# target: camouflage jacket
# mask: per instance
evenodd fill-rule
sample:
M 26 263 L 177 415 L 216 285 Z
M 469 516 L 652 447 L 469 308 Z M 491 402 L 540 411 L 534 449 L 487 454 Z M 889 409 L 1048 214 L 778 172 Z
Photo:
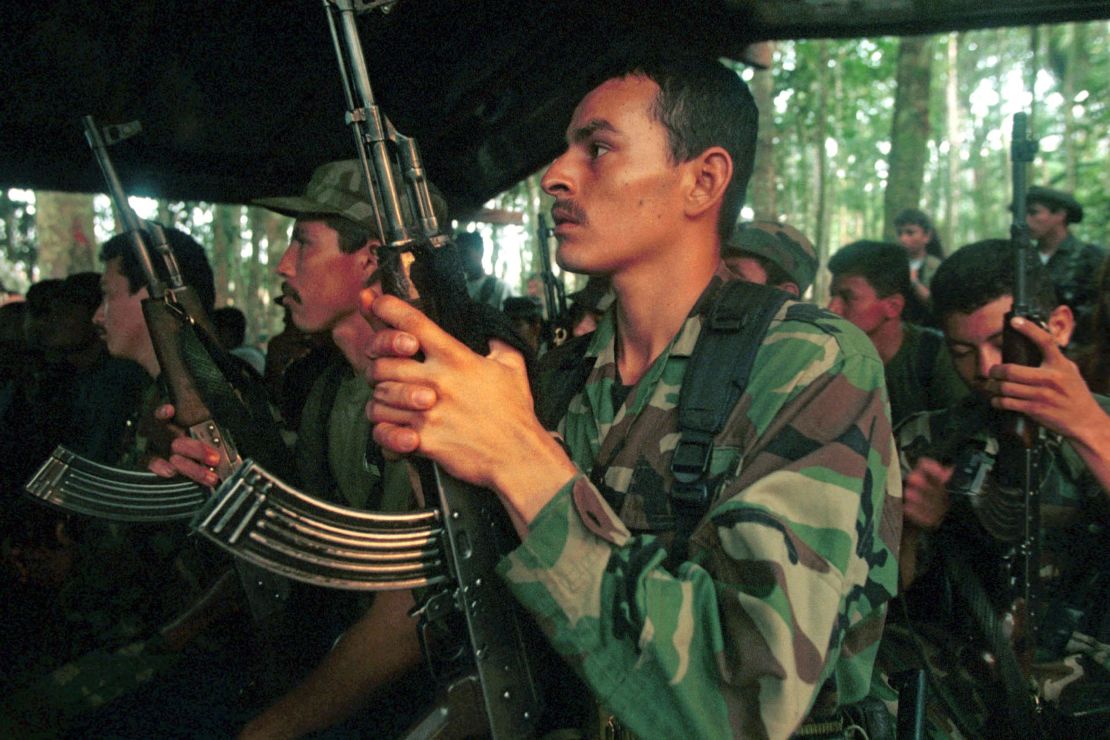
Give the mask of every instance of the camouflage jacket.
M 950 553 L 957 547 L 997 604 L 1008 606 L 1013 599 L 1007 556 L 1023 536 L 1024 496 L 1019 480 L 1008 482 L 998 440 L 976 411 L 977 400 L 970 396 L 948 410 L 914 415 L 898 428 L 897 436 L 903 477 L 910 473 L 921 456 L 934 456 L 935 440 L 961 439 L 953 463 L 956 470 L 948 484 L 951 507 L 939 529 L 920 540 L 917 570 L 920 574 L 932 568 L 938 548 Z M 1082 612 L 1090 605 L 1070 602 L 1075 581 L 1104 562 L 1105 536 L 1110 520 L 1106 498 L 1099 483 L 1072 447 L 1057 435 L 1046 433 L 1037 466 L 1041 507 L 1041 558 L 1040 579 L 1042 614 L 1058 599 L 1069 601 L 1068 608 Z M 934 581 L 921 578 L 910 591 L 917 617 L 931 617 L 920 610 L 938 606 L 935 594 L 917 592 L 929 589 Z M 1046 634 L 1039 646 L 1042 659 L 1059 658 L 1067 635 L 1061 635 L 1060 644 L 1054 647 Z M 1095 395 L 1101 406 L 1110 412 L 1110 398 Z M 975 466 L 985 469 L 981 478 Z
M 643 737 L 786 737 L 805 719 L 824 685 L 845 704 L 867 695 L 887 602 L 896 592 L 902 497 L 880 362 L 869 340 L 849 323 L 810 305 L 787 301 L 771 323 L 754 363 L 748 386 L 716 441 L 710 473 L 717 484 L 710 511 L 691 535 L 687 562 L 665 569 L 669 536 L 644 489 L 671 488 L 670 457 L 676 442 L 678 392 L 701 326 L 708 295 L 729 273 L 719 270 L 675 338 L 617 409 L 610 394 L 616 381 L 614 313 L 605 314 L 585 356 L 594 368 L 559 426 L 580 474 L 565 485 L 533 521 L 525 541 L 498 565 L 517 598 L 534 614 L 556 648 L 584 678 L 599 701 L 633 732 Z

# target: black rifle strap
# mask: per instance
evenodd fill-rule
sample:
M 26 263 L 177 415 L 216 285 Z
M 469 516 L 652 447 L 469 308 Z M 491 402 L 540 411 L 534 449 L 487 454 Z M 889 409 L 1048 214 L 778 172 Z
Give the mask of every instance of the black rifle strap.
M 715 436 L 720 432 L 746 387 L 758 348 L 772 319 L 791 295 L 774 288 L 735 280 L 724 284 L 713 298 L 684 377 L 679 402 L 679 442 L 670 463 L 674 481 L 670 495 L 675 523 L 675 531 L 670 560 L 675 563 L 685 560 L 688 540 L 708 509 L 710 502 L 709 466 Z M 593 334 L 574 338 L 544 356 L 537 374 L 537 415 L 546 429 L 554 429 L 565 414 L 571 401 L 585 384 L 594 364 L 584 356 Z
M 745 390 L 760 345 L 770 323 L 790 295 L 778 289 L 734 279 L 723 285 L 707 313 L 682 383 L 679 400 L 679 441 L 671 460 L 671 471 L 674 478 L 671 493 L 672 512 L 675 520 L 674 540 L 670 549 L 669 563 L 676 564 L 686 559 L 689 538 L 709 509 L 712 491 L 709 475 L 714 439 L 721 430 Z

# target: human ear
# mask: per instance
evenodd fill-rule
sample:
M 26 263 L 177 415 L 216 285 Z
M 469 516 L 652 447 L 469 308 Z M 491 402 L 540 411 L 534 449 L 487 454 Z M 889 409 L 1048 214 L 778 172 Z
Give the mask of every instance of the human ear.
M 901 316 L 904 310 L 906 301 L 904 296 L 900 293 L 895 293 L 883 299 L 884 304 L 886 307 L 887 318 L 897 318 Z
M 733 175 L 733 165 L 731 157 L 724 148 L 715 146 L 708 148 L 695 158 L 684 164 L 692 174 L 692 185 L 686 197 L 686 214 L 691 217 L 698 217 L 720 206 Z
M 1070 307 L 1065 304 L 1060 304 L 1049 315 L 1046 325 L 1047 330 L 1052 334 L 1058 346 L 1067 347 L 1075 328 L 1075 317 Z

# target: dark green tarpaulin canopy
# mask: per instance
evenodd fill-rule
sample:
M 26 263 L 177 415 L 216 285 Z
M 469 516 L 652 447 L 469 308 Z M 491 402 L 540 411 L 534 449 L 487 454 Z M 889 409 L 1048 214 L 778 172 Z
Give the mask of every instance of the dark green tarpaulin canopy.
M 321 3 L 307 0 L 105 0 L 100 2 L 6 3 L 0 49 L 0 186 L 100 192 L 101 177 L 83 139 L 79 117 L 90 113 L 106 124 L 141 119 L 145 133 L 114 150 L 118 170 L 132 193 L 172 199 L 232 202 L 299 191 L 316 164 L 353 155 L 333 51 Z M 562 147 L 563 129 L 575 103 L 615 61 L 644 45 L 672 44 L 704 49 L 707 54 L 740 58 L 749 43 L 763 39 L 925 33 L 976 27 L 1083 20 L 1110 16 L 1107 0 L 808 0 L 402 0 L 387 15 L 377 11 L 359 19 L 377 100 L 401 131 L 419 138 L 432 179 L 445 191 L 454 210 L 470 210 L 550 160 Z

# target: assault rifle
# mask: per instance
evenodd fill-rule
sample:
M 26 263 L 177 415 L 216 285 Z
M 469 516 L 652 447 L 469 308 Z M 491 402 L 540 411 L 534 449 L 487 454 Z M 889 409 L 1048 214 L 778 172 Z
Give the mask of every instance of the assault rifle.
M 411 731 L 411 737 L 455 737 L 485 735 L 501 738 L 534 735 L 541 704 L 525 645 L 526 621 L 492 567 L 515 543 L 515 535 L 496 496 L 446 476 L 433 462 L 413 459 L 426 500 L 437 502 L 437 508 L 408 514 L 362 512 L 321 502 L 293 489 L 264 468 L 250 461 L 218 490 L 212 505 L 199 517 L 198 531 L 243 559 L 307 583 L 348 589 L 379 590 L 427 586 L 417 610 L 426 658 L 443 687 L 440 705 Z M 411 294 L 401 255 L 412 255 L 411 278 L 419 292 L 422 310 L 476 352 L 486 353 L 489 345 L 476 320 L 480 315 L 469 300 L 455 246 L 440 230 L 416 141 L 397 132 L 375 104 L 355 19 L 356 11 L 387 6 L 388 2 L 358 3 L 353 0 L 324 0 L 329 26 L 338 59 L 350 126 L 383 243 L 377 249 L 384 291 L 408 299 Z
M 571 328 L 564 283 L 554 275 L 552 264 L 551 243 L 554 238 L 554 232 L 548 225 L 544 214 L 538 216 L 538 240 L 541 260 L 543 264 L 542 278 L 544 287 L 545 318 L 544 337 L 550 346 L 560 346 L 569 336 Z
M 1022 538 L 1016 552 L 1018 570 L 1014 578 L 1017 595 L 1012 608 L 1015 620 L 1014 648 L 1025 670 L 1029 669 L 1035 654 L 1037 640 L 1040 554 L 1040 485 L 1037 477 L 1038 427 L 1026 415 L 1007 413 L 1000 441 L 999 462 L 1001 476 L 1007 475 L 1007 468 L 1017 468 L 1017 479 L 1024 492 L 1024 510 Z M 1037 346 L 1011 327 L 1011 319 L 1021 317 L 1041 324 L 1044 319 L 1033 310 L 1027 278 L 1029 264 L 1035 259 L 1026 218 L 1027 164 L 1032 161 L 1037 149 L 1037 142 L 1028 138 L 1026 113 L 1014 115 L 1011 146 L 1012 186 L 1013 191 L 1011 237 L 1014 255 L 1013 306 L 1004 319 L 1002 362 L 1038 366 L 1044 358 Z M 1022 705 L 1011 710 L 1026 713 L 1030 705 L 1027 697 L 1011 697 L 1011 701 L 1022 701 Z
M 215 468 L 221 478 L 230 477 L 242 462 L 232 438 L 216 422 L 209 407 L 219 409 L 227 424 L 233 425 L 235 438 L 248 441 L 252 454 L 284 470 L 285 446 L 273 424 L 253 424 L 253 418 L 268 411 L 261 387 L 242 384 L 234 389 L 227 381 L 236 371 L 219 345 L 195 289 L 185 284 L 163 228 L 154 223 L 142 224 L 130 206 L 106 148 L 140 131 L 138 122 L 100 129 L 91 115 L 83 118 L 86 137 L 103 173 L 111 199 L 144 275 L 149 296 L 142 301 L 142 310 L 164 381 L 175 408 L 175 421 L 186 428 L 189 434 L 217 449 L 221 458 Z M 210 489 L 193 483 L 162 479 L 152 474 L 112 468 L 96 464 L 59 447 L 26 486 L 27 492 L 62 510 L 119 521 L 152 522 L 191 519 L 210 498 Z M 242 563 L 238 568 L 253 617 L 263 620 L 279 609 L 288 594 L 288 583 Z
M 131 242 L 131 247 L 146 278 L 149 297 L 143 301 L 143 311 L 162 371 L 171 392 L 179 422 L 188 428 L 191 435 L 209 442 L 220 451 L 219 473 L 227 476 L 239 461 L 238 452 L 212 420 L 186 368 L 183 353 L 185 325 L 206 321 L 205 314 L 194 291 L 183 283 L 176 261 L 160 226 L 150 223 L 145 231 L 131 208 L 106 148 L 137 133 L 142 127 L 136 122 L 100 129 L 91 115 L 83 117 L 84 133 L 103 173 L 109 196 Z M 208 489 L 196 484 L 166 481 L 153 474 L 113 468 L 92 462 L 60 446 L 25 486 L 28 493 L 62 510 L 120 521 L 141 522 L 167 521 L 191 518 L 207 498 Z M 165 280 L 155 266 L 156 258 L 164 265 Z

